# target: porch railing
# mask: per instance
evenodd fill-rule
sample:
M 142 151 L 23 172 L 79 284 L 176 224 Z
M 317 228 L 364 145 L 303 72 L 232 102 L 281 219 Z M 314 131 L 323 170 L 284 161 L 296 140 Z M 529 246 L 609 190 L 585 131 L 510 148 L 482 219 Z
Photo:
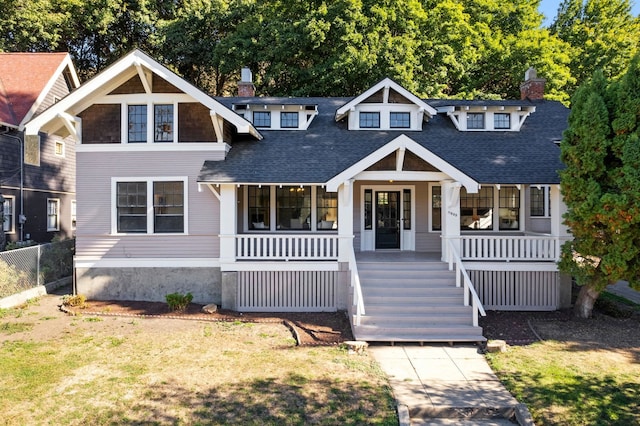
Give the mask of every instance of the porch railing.
M 473 326 L 478 326 L 478 313 L 486 317 L 486 313 L 467 272 L 460 257 L 457 252 L 452 240 L 448 240 L 449 259 L 448 257 L 450 271 L 455 269 L 456 277 L 456 286 L 459 287 L 464 286 L 464 305 L 468 307 L 471 302 L 472 308 L 473 322 Z
M 558 257 L 561 240 L 560 238 L 551 236 L 532 236 L 530 235 L 518 236 L 464 235 L 459 237 L 460 243 L 460 259 L 465 260 L 502 261 L 556 261 Z
M 360 326 L 362 315 L 365 315 L 365 309 L 361 285 L 354 249 L 352 247 L 349 254 L 349 267 L 351 274 L 351 285 L 353 293 L 353 297 L 352 308 L 355 308 L 355 313 L 351 313 L 355 318 L 354 322 L 356 326 Z
M 278 235 L 268 234 L 241 234 L 236 236 L 236 260 L 338 260 L 339 237 L 335 234 L 323 235 L 299 234 Z

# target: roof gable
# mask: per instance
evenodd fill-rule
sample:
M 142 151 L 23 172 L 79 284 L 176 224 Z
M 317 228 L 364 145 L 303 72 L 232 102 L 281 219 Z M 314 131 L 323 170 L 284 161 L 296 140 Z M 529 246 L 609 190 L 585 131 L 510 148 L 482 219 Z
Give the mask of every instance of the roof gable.
M 212 113 L 220 116 L 236 127 L 239 133 L 250 134 L 259 139 L 263 138 L 250 123 L 217 101 L 141 51 L 136 49 L 113 64 L 84 84 L 74 92 L 26 124 L 26 132 L 33 135 L 42 129 L 47 129 L 48 124 L 63 116 L 67 117 L 74 116 L 85 109 L 93 103 L 95 99 L 113 92 L 122 91 L 124 86 L 134 90 L 140 90 L 138 83 L 142 85 L 143 93 L 152 93 L 154 89 L 154 81 L 159 77 L 160 84 L 170 93 L 183 92 L 212 111 Z M 61 127 L 50 125 L 49 130 Z
M 425 112 L 431 117 L 438 113 L 436 110 L 419 98 L 389 78 L 385 78 L 361 94 L 345 104 L 336 111 L 335 120 L 338 121 L 344 118 L 349 112 L 353 108 L 362 103 L 400 103 L 404 100 L 415 105 Z
M 64 75 L 70 91 L 81 85 L 70 57 L 68 53 L 0 53 L 0 123 L 18 128 L 31 119 L 48 94 L 59 77 Z

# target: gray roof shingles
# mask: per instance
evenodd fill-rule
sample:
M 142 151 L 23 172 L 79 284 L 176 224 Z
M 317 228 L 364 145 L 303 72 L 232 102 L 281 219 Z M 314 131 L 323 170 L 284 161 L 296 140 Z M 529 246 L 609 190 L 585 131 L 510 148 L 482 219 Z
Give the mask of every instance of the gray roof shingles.
M 435 108 L 448 105 L 491 104 L 535 106 L 537 110 L 529 116 L 519 132 L 459 132 L 446 114 L 439 114 L 423 125 L 423 131 L 387 131 L 371 130 L 349 131 L 345 122 L 334 122 L 335 111 L 352 98 L 257 98 L 217 98 L 221 103 L 230 108 L 235 104 L 283 104 L 318 105 L 318 114 L 306 131 L 290 130 L 260 130 L 264 138 L 260 140 L 235 141 L 225 161 L 205 161 L 198 180 L 202 182 L 265 183 L 323 183 L 399 136 L 404 134 L 481 184 L 550 184 L 559 183 L 558 170 L 563 168 L 558 147 L 554 142 L 560 140 L 566 127 L 569 110 L 560 103 L 552 101 L 483 101 L 429 100 L 425 101 Z

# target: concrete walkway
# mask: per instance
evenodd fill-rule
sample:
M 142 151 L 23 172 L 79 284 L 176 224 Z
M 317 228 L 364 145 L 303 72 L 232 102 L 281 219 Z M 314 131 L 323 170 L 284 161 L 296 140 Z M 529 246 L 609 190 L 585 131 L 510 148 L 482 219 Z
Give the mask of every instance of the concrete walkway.
M 518 402 L 504 387 L 492 371 L 483 355 L 478 352 L 478 347 L 469 345 L 452 346 L 436 344 L 422 346 L 409 344 L 392 346 L 379 344 L 369 346 L 368 350 L 388 376 L 398 405 L 401 425 L 461 424 L 488 425 L 514 425 L 506 419 L 513 416 Z M 403 419 L 403 405 L 408 409 L 408 418 Z
M 605 290 L 609 292 L 625 298 L 637 304 L 640 304 L 640 292 L 637 291 L 630 288 L 628 282 L 624 281 L 620 281 L 615 284 L 608 286 Z

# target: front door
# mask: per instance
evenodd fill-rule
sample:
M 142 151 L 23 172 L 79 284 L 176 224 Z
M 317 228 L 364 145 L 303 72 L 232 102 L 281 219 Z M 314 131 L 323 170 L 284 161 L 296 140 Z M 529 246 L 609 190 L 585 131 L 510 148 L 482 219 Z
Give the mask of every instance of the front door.
M 376 205 L 375 203 L 375 224 L 375 249 L 400 249 L 400 191 L 377 191 L 375 194 Z

